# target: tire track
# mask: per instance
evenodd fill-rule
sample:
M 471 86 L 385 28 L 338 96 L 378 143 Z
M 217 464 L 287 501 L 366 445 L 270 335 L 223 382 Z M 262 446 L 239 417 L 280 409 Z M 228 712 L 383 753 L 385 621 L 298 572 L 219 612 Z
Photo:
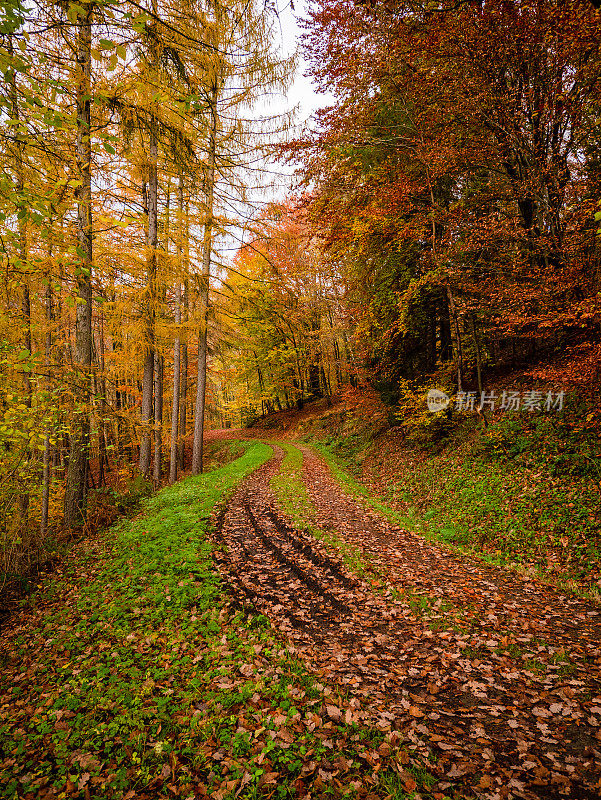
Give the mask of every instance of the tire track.
M 330 602 L 334 609 L 344 614 L 349 614 L 353 612 L 347 605 L 339 600 L 314 577 L 297 563 L 286 556 L 280 546 L 275 542 L 268 535 L 260 526 L 248 503 L 245 503 L 245 509 L 248 517 L 257 535 L 263 543 L 273 554 L 280 564 L 285 566 L 304 583 L 306 587 Z M 320 559 L 315 558 L 307 560 L 313 564 Z M 273 515 L 271 512 L 268 517 L 271 519 Z
M 277 454 L 243 483 L 216 520 L 215 539 L 223 547 L 218 554 L 219 565 L 234 596 L 270 618 L 314 672 L 350 691 L 362 709 L 363 719 L 401 730 L 425 756 L 433 758 L 433 770 L 469 786 L 476 772 L 492 776 L 490 786 L 482 786 L 479 797 L 557 798 L 561 797 L 598 798 L 595 780 L 601 779 L 599 742 L 601 738 L 576 695 L 582 686 L 578 680 L 551 683 L 531 672 L 516 672 L 513 663 L 495 654 L 494 640 L 474 654 L 470 653 L 471 638 L 465 633 L 448 631 L 433 632 L 407 601 L 373 593 L 370 586 L 347 571 L 343 564 L 328 554 L 322 544 L 306 532 L 294 529 L 277 508 L 268 483 L 279 467 L 283 454 Z M 353 524 L 368 530 L 371 520 L 353 515 Z M 495 791 L 509 784 L 512 793 L 501 795 Z

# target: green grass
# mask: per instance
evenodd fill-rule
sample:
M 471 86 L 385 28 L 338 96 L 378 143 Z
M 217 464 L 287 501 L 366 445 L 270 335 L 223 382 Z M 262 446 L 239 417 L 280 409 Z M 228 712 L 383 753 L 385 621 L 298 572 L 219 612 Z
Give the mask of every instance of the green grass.
M 311 443 L 326 460 L 334 476 L 353 495 L 360 497 L 393 522 L 433 540 L 445 543 L 459 552 L 475 555 L 492 564 L 530 569 L 532 574 L 593 599 L 598 599 L 601 582 L 601 498 L 590 432 L 582 431 L 578 434 L 565 418 L 554 421 L 530 416 L 509 416 L 479 434 L 452 438 L 451 443 L 436 452 L 419 453 L 409 447 L 383 452 L 379 443 L 364 446 L 354 441 L 334 439 Z M 382 469 L 387 477 L 376 499 L 359 480 L 364 464 L 370 466 L 375 480 Z M 571 460 L 567 457 L 577 448 L 578 435 L 584 452 Z
M 318 527 L 316 520 L 316 510 L 309 497 L 301 475 L 303 459 L 302 453 L 295 445 L 280 441 L 278 445 L 286 452 L 280 470 L 271 480 L 271 486 L 280 506 L 291 518 L 294 526 L 309 533 L 322 542 L 330 549 L 342 557 L 345 564 L 354 574 L 377 581 L 382 577 L 370 560 L 368 554 L 363 553 L 359 548 L 354 547 L 332 532 Z
M 283 449 L 285 454 L 279 471 L 271 480 L 271 487 L 280 503 L 286 512 L 293 520 L 296 526 L 303 527 L 314 524 L 316 515 L 315 509 L 309 498 L 306 488 L 301 476 L 303 459 L 302 452 L 295 446 L 286 442 L 278 442 L 278 446 Z
M 266 617 L 231 607 L 212 561 L 212 544 L 207 536 L 211 515 L 241 480 L 268 458 L 272 450 L 266 444 L 253 443 L 241 458 L 211 473 L 181 481 L 144 501 L 138 517 L 123 521 L 74 551 L 57 576 L 24 603 L 25 618 L 3 652 L 0 679 L 0 798 L 108 800 L 114 798 L 211 797 L 222 800 L 238 797 L 296 798 L 299 775 L 309 791 L 320 763 L 343 757 L 348 761 L 343 784 L 320 787 L 334 797 L 353 796 L 344 788 L 354 782 L 383 797 L 391 777 L 398 748 L 394 748 L 377 775 L 362 766 L 357 753 L 369 746 L 370 729 L 328 720 L 327 703 L 344 709 L 344 698 L 317 681 L 274 635 Z M 416 755 L 415 770 L 424 768 Z
M 204 446 L 204 471 L 207 472 L 228 464 L 233 461 L 242 456 L 246 451 L 252 445 L 252 441 L 230 440 L 207 441 Z
M 213 657 L 214 639 L 220 630 L 216 609 L 222 596 L 211 558 L 211 545 L 205 534 L 211 512 L 237 482 L 269 457 L 271 449 L 258 443 L 229 467 L 175 484 L 145 501 L 139 517 L 116 524 L 93 550 L 72 558 L 61 579 L 27 601 L 37 622 L 6 656 L 1 680 L 2 722 L 0 728 L 3 796 L 10 797 L 78 782 L 87 774 L 86 787 L 97 790 L 95 796 L 120 796 L 125 790 L 148 783 L 178 743 L 178 752 L 191 762 L 198 758 L 187 742 L 193 705 L 220 666 Z M 16 665 L 22 658 L 24 671 L 14 685 L 6 684 L 7 668 Z M 53 603 L 50 615 L 43 608 L 68 592 L 65 602 Z M 86 754 L 74 762 L 73 753 Z M 47 645 L 35 650 L 40 640 Z

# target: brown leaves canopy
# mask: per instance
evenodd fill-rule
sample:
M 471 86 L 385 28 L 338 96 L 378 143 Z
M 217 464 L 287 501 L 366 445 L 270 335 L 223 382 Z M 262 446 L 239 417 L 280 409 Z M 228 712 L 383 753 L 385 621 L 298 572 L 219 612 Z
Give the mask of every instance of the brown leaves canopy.
M 598 256 L 591 212 L 598 195 L 598 138 L 594 127 L 601 70 L 601 23 L 590 3 L 496 2 L 425 5 L 408 3 L 363 4 L 322 0 L 308 21 L 304 47 L 316 79 L 336 95 L 336 105 L 320 114 L 319 127 L 310 138 L 295 144 L 294 156 L 303 162 L 305 180 L 315 186 L 311 209 L 332 254 L 346 267 L 348 278 L 370 302 L 368 322 L 378 343 L 396 326 L 396 346 L 421 326 L 419 314 L 440 302 L 440 287 L 451 284 L 457 296 L 460 317 L 476 313 L 490 330 L 525 336 L 538 326 L 547 334 L 552 326 L 573 324 L 578 314 L 591 316 Z M 427 287 L 416 304 L 414 284 Z

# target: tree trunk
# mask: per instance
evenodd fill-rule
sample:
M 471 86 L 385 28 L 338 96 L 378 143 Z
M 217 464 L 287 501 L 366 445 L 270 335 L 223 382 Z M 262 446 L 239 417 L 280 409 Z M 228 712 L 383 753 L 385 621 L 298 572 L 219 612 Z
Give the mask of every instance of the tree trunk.
M 8 89 L 11 102 L 11 112 L 13 120 L 16 124 L 14 157 L 16 199 L 18 223 L 18 255 L 23 276 L 23 287 L 21 300 L 22 347 L 31 354 L 31 311 L 29 281 L 28 276 L 27 201 L 25 197 L 24 146 L 23 137 L 19 126 L 20 122 L 20 110 L 15 70 L 9 72 Z M 26 526 L 30 502 L 29 491 L 20 492 L 18 502 L 21 522 Z M 23 369 L 24 404 L 27 408 L 31 408 L 32 387 L 29 372 Z M 28 462 L 32 456 L 28 447 L 24 454 L 24 460 Z M 8 43 L 9 55 L 13 55 L 12 35 Z
M 46 332 L 45 339 L 45 367 L 47 374 L 47 381 L 49 389 L 51 388 L 51 381 L 49 376 L 52 352 L 53 295 L 50 276 L 53 251 L 53 221 L 51 216 L 49 225 L 48 259 L 49 263 L 46 276 L 47 280 L 45 295 Z M 45 434 L 43 458 L 42 497 L 40 524 L 40 533 L 42 541 L 46 538 L 48 529 L 49 505 L 51 474 L 52 448 L 48 429 Z
M 479 397 L 482 397 L 482 385 L 481 362 L 481 353 L 480 346 L 477 334 L 475 313 L 472 316 L 472 330 L 475 349 L 476 357 L 477 380 Z
M 104 323 L 104 311 L 100 312 L 100 327 L 98 339 L 99 364 L 100 370 L 99 380 L 100 400 L 100 418 L 98 427 L 99 447 L 99 486 L 105 485 L 105 466 L 107 471 L 110 470 L 108 453 L 109 451 L 109 432 L 106 420 L 108 411 L 107 390 L 106 374 L 105 369 L 105 346 Z
M 188 375 L 188 349 L 186 332 L 182 343 L 180 389 L 181 396 L 180 403 L 180 415 L 178 457 L 180 472 L 185 470 L 185 439 L 187 431 Z M 186 208 L 184 222 L 184 250 L 183 254 L 184 262 L 183 291 L 183 324 L 187 325 L 189 318 L 189 288 L 188 279 L 190 260 L 189 221 L 189 200 L 186 198 Z
M 185 439 L 187 431 L 187 404 L 188 400 L 187 396 L 188 380 L 188 349 L 187 340 L 184 339 L 181 348 L 181 364 L 180 391 L 181 395 L 180 404 L 180 416 L 179 433 L 178 454 L 179 468 L 180 472 L 185 470 Z M 189 299 L 187 278 L 184 278 L 183 315 L 185 324 L 188 320 Z
M 451 288 L 447 283 L 446 289 L 449 308 L 450 319 L 452 320 L 455 334 L 455 342 L 456 350 L 455 350 L 457 370 L 457 386 L 458 392 L 463 392 L 463 365 L 462 344 L 457 313 Z
M 158 149 L 156 123 L 153 118 L 151 122 L 149 142 L 149 177 L 147 199 L 148 222 L 147 235 L 148 256 L 145 325 L 145 350 L 142 391 L 141 418 L 143 429 L 140 445 L 139 469 L 145 478 L 149 478 L 151 459 L 151 425 L 153 402 L 153 374 L 155 357 L 156 278 L 158 231 L 158 177 L 157 173 Z
M 200 319 L 198 353 L 198 371 L 197 390 L 195 408 L 192 464 L 192 474 L 200 474 L 203 470 L 203 447 L 206 387 L 207 347 L 207 342 L 209 307 L 209 290 L 213 224 L 213 213 L 215 177 L 216 144 L 217 122 L 217 88 L 214 84 L 212 95 L 212 121 L 208 152 L 208 168 L 206 188 L 206 215 L 204 227 L 203 244 L 202 281 L 200 296 Z
M 451 330 L 450 313 L 448 303 L 448 298 L 443 297 L 440 304 L 439 311 L 440 352 L 440 358 L 442 362 L 449 360 L 452 356 L 452 341 Z
M 429 311 L 429 342 L 428 365 L 428 369 L 433 372 L 436 368 L 437 354 L 436 329 L 437 331 L 436 318 L 436 310 L 435 308 Z
M 86 407 L 89 403 L 90 373 L 92 357 L 92 239 L 91 182 L 91 57 L 92 23 L 94 6 L 92 2 L 82 5 L 78 12 L 76 52 L 77 65 L 76 86 L 77 137 L 76 150 L 77 177 L 81 184 L 75 190 L 78 210 L 77 225 L 77 242 L 80 261 L 76 269 L 75 278 L 77 293 L 75 343 L 75 364 L 80 373 L 82 382 L 82 394 Z M 85 519 L 89 465 L 89 449 L 90 427 L 89 410 L 85 408 L 74 415 L 70 440 L 70 453 L 66 481 L 64 505 L 65 523 L 67 527 L 75 527 L 83 523 Z
M 181 351 L 180 342 L 181 310 L 181 283 L 183 248 L 183 232 L 184 218 L 183 195 L 183 177 L 180 173 L 178 188 L 178 228 L 177 251 L 177 273 L 175 289 L 175 316 L 176 334 L 174 344 L 173 389 L 173 398 L 171 424 L 170 462 L 169 482 L 173 484 L 177 479 L 177 458 L 178 428 L 180 408 L 180 355 Z
M 178 276 L 175 289 L 175 322 L 177 329 L 176 337 L 174 343 L 173 384 L 173 398 L 171 424 L 170 461 L 169 481 L 172 485 L 177 479 L 177 464 L 178 427 L 180 410 L 180 392 L 181 348 L 179 334 L 179 327 L 181 324 L 181 285 L 179 276 Z
M 155 426 L 154 435 L 154 449 L 153 482 L 156 489 L 159 486 L 162 472 L 162 430 L 163 408 L 163 374 L 164 358 L 156 352 L 154 362 L 154 422 Z
M 331 308 L 328 308 L 327 316 L 331 332 L 333 353 L 336 382 L 336 390 L 339 391 L 342 385 L 341 356 L 339 344 L 338 345 L 336 330 L 334 324 L 333 316 Z
M 164 383 L 164 355 L 155 352 L 154 377 L 154 447 L 153 482 L 155 489 L 159 487 L 162 474 L 162 447 L 163 425 Z M 170 179 L 168 179 L 166 190 L 164 233 L 164 252 L 168 258 L 170 239 Z M 166 286 L 161 280 L 160 285 L 160 302 L 164 305 L 166 301 Z M 159 297 L 159 288 L 157 279 L 157 297 Z
M 140 471 L 147 479 L 150 473 L 151 455 L 151 433 L 150 424 L 152 415 L 153 399 L 154 352 L 150 344 L 147 339 L 143 370 L 142 389 L 141 422 L 142 420 L 143 430 L 140 443 L 139 466 Z

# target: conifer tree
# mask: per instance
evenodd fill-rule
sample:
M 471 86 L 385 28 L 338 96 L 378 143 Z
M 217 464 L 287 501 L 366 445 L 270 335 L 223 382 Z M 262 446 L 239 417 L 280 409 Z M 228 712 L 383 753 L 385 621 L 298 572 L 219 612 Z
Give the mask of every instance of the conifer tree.
M 71 440 L 65 492 L 65 524 L 69 527 L 75 527 L 84 521 L 88 482 L 90 427 L 88 409 L 92 360 L 92 282 L 93 244 L 91 183 L 92 167 L 91 94 L 92 60 L 92 28 L 95 4 L 92 0 L 85 0 L 75 8 L 76 47 L 75 88 L 76 105 L 77 225 L 77 256 L 75 278 L 77 289 L 74 360 L 77 367 L 80 393 L 78 401 L 82 407 L 76 415 Z

